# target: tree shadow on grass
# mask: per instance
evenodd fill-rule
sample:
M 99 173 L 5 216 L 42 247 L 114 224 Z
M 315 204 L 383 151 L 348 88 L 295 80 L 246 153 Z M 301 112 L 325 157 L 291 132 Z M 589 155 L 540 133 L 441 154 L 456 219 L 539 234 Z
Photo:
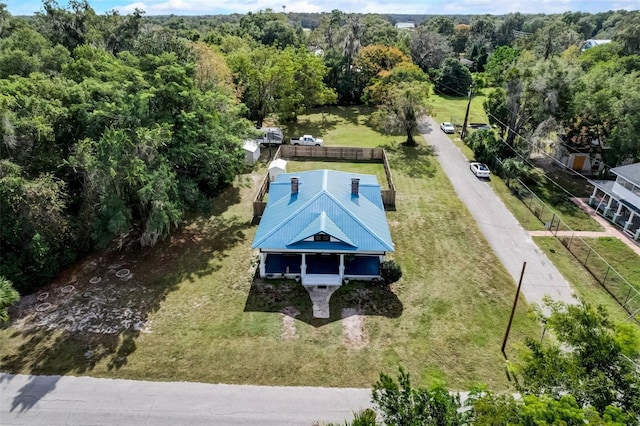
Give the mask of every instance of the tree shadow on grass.
M 128 364 L 128 357 L 136 351 L 136 341 L 142 334 L 150 332 L 153 326 L 149 318 L 161 308 L 163 301 L 186 281 L 215 272 L 229 255 L 227 251 L 246 240 L 245 231 L 251 227 L 250 219 L 225 213 L 230 206 L 240 201 L 238 189 L 231 186 L 212 202 L 210 209 L 211 218 L 200 216 L 189 225 L 176 231 L 152 248 L 142 249 L 133 245 L 125 249 L 96 253 L 77 263 L 36 294 L 24 296 L 11 313 L 12 336 L 17 346 L 5 349 L 0 361 L 0 371 L 34 375 L 13 399 L 12 410 L 29 411 L 42 397 L 55 388 L 56 380 L 47 381 L 35 375 L 51 375 L 84 374 L 91 371 L 100 363 L 108 370 L 117 370 Z
M 342 286 L 331 296 L 330 305 L 330 318 L 313 318 L 313 306 L 308 293 L 301 284 L 292 280 L 263 280 L 256 277 L 249 292 L 245 306 L 244 312 L 271 312 L 289 315 L 292 310 L 296 312 L 295 319 L 316 327 L 320 327 L 333 322 L 343 320 L 343 311 L 348 310 L 359 315 L 380 316 L 391 318 L 398 318 L 403 313 L 403 305 L 396 295 L 388 287 L 373 285 L 368 282 L 354 281 Z
M 432 146 L 428 145 L 419 145 L 415 147 L 407 146 L 400 144 L 386 145 L 380 146 L 385 149 L 388 156 L 389 162 L 391 169 L 412 178 L 434 177 L 437 169 L 434 159 L 435 152 Z

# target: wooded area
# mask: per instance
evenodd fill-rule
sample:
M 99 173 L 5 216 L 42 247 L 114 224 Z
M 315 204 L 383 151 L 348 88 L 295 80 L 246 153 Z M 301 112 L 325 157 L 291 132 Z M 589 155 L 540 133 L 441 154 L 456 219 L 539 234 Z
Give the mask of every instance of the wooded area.
M 429 92 L 465 97 L 470 87 L 490 93 L 486 108 L 493 122 L 503 129 L 506 144 L 524 152 L 547 135 L 557 134 L 559 144 L 592 150 L 594 137 L 602 141 L 604 159 L 613 165 L 628 158 L 639 159 L 640 101 L 640 13 L 623 11 L 589 14 L 428 17 L 410 32 L 394 28 L 397 16 L 332 13 L 314 14 L 279 13 L 269 10 L 243 15 L 196 17 L 145 17 L 142 10 L 126 16 L 113 12 L 97 16 L 87 1 L 70 1 L 67 7 L 45 0 L 41 12 L 31 17 L 13 17 L 0 2 L 0 214 L 2 218 L 0 273 L 22 293 L 31 293 L 80 256 L 98 248 L 131 244 L 153 245 L 181 223 L 186 212 L 202 207 L 244 169 L 241 141 L 255 135 L 254 125 L 292 120 L 308 108 L 330 104 L 368 104 L 380 107 L 371 120 L 381 131 L 404 133 L 410 146 L 421 116 L 429 111 Z M 581 52 L 582 41 L 592 38 L 613 39 L 611 43 Z

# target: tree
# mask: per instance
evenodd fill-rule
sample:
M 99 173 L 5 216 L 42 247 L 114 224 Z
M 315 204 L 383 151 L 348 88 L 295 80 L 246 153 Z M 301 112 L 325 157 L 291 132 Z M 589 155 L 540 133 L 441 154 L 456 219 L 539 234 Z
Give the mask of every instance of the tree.
M 507 46 L 500 46 L 490 55 L 487 63 L 485 66 L 486 73 L 490 76 L 495 85 L 501 86 L 504 81 L 503 75 L 515 62 L 520 53 L 520 51 Z
M 0 275 L 0 324 L 7 322 L 9 318 L 8 313 L 8 309 L 11 305 L 15 303 L 20 299 L 20 295 L 13 287 L 11 282 L 4 277 Z
M 428 72 L 432 69 L 440 68 L 444 60 L 452 54 L 452 50 L 449 42 L 447 38 L 439 33 L 428 30 L 422 26 L 411 33 L 411 55 L 413 62 L 419 66 L 423 71 Z
M 473 80 L 470 71 L 456 59 L 452 58 L 449 58 L 444 61 L 440 70 L 440 74 L 435 83 L 435 90 L 439 93 L 452 96 L 466 96 Z
M 483 102 L 483 107 L 488 116 L 489 122 L 500 129 L 500 138 L 503 138 L 509 122 L 509 113 L 506 102 L 506 93 L 503 89 L 499 88 L 489 93 L 489 94 Z
M 378 381 L 373 385 L 372 394 L 372 400 L 380 408 L 385 424 L 392 426 L 417 425 L 451 426 L 464 424 L 465 413 L 459 412 L 460 400 L 458 396 L 450 393 L 442 384 L 438 384 L 428 389 L 422 388 L 412 388 L 409 374 L 399 368 L 398 384 L 388 375 L 381 373 Z
M 10 280 L 20 292 L 27 293 L 53 277 L 61 267 L 69 265 L 75 258 L 75 252 L 72 248 L 71 229 L 70 220 L 66 213 L 67 203 L 67 193 L 64 183 L 50 174 L 43 174 L 34 179 L 26 178 L 21 167 L 6 160 L 0 160 L 0 215 L 2 222 L 0 229 L 0 275 Z
M 354 65 L 358 72 L 358 79 L 360 83 L 358 89 L 361 96 L 365 87 L 369 85 L 374 78 L 384 71 L 389 71 L 399 64 L 405 62 L 410 62 L 410 59 L 401 51 L 396 47 L 391 47 L 380 45 L 369 45 L 360 50 L 355 60 Z
M 396 27 L 392 25 L 390 21 L 379 15 L 367 14 L 361 18 L 361 28 L 362 34 L 360 42 L 361 46 L 375 45 L 398 46 L 399 31 Z
M 623 49 L 626 54 L 640 54 L 640 15 L 637 11 L 628 14 L 616 24 L 617 33 L 614 39 L 622 45 Z
M 488 164 L 493 168 L 499 168 L 499 161 L 510 157 L 514 155 L 510 148 L 501 140 L 496 137 L 493 131 L 489 130 L 479 130 L 473 132 L 465 139 L 465 143 L 473 150 L 475 160 L 479 162 Z
M 502 176 L 505 180 L 506 187 L 510 187 L 510 183 L 512 179 L 520 178 L 522 176 L 527 172 L 528 166 L 521 160 L 516 159 L 511 157 L 504 160 L 501 165 L 501 170 Z
M 428 114 L 430 107 L 428 101 L 428 95 L 430 88 L 429 84 L 417 82 L 403 82 L 390 89 L 388 99 L 379 109 L 374 115 L 374 120 L 379 128 L 388 133 L 399 132 L 404 132 L 407 136 L 405 146 L 418 146 L 413 136 L 418 129 L 419 119 Z
M 402 82 L 422 82 L 427 83 L 429 79 L 428 75 L 423 72 L 417 65 L 407 62 L 402 62 L 389 71 L 381 71 L 378 76 L 372 80 L 370 85 L 365 90 L 362 99 L 364 103 L 372 105 L 381 105 L 388 99 L 389 91 L 398 84 Z
M 449 17 L 443 16 L 437 16 L 432 18 L 426 23 L 426 27 L 431 31 L 435 32 L 444 36 L 449 37 L 453 36 L 455 32 L 455 23 L 453 19 Z
M 580 407 L 593 407 L 602 416 L 613 410 L 631 422 L 640 420 L 640 375 L 637 367 L 633 362 L 640 354 L 640 337 L 636 331 L 628 325 L 616 324 L 610 320 L 606 311 L 602 306 L 595 307 L 583 301 L 576 305 L 568 305 L 547 300 L 549 313 L 545 314 L 538 310 L 538 317 L 553 334 L 558 341 L 544 344 L 532 339 L 527 339 L 522 361 L 515 364 L 513 370 L 517 378 L 516 385 L 519 391 L 526 395 L 548 395 L 556 400 L 565 395 L 572 395 Z

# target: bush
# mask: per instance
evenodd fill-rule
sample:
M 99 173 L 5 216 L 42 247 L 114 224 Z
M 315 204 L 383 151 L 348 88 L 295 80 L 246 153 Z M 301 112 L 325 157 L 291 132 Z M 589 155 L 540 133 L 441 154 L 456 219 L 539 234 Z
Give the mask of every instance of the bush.
M 402 276 L 402 271 L 400 266 L 392 260 L 390 260 L 382 263 L 380 270 L 380 273 L 386 285 L 391 284 L 399 280 Z

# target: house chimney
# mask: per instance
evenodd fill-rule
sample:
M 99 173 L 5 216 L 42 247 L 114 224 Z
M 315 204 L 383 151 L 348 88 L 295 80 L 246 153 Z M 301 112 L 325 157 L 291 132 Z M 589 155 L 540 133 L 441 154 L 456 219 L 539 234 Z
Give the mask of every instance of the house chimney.
M 354 195 L 358 195 L 359 193 L 359 178 L 352 178 L 351 181 L 351 193 Z
M 291 194 L 297 194 L 299 189 L 299 178 L 297 177 L 291 177 Z

